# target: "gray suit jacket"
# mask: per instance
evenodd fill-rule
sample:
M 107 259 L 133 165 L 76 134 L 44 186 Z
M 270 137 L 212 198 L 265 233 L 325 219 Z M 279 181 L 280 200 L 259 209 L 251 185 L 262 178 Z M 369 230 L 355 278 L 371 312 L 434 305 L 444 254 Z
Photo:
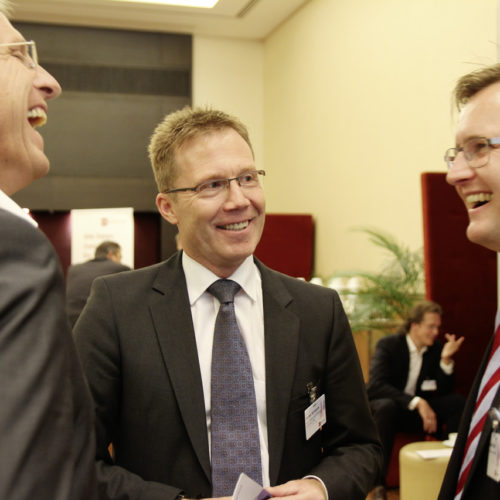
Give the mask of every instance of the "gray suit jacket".
M 75 328 L 76 343 L 96 404 L 98 477 L 101 499 L 173 499 L 182 491 L 190 498 L 211 496 L 211 475 L 202 383 L 186 284 L 179 253 L 166 262 L 136 271 L 98 278 L 94 282 L 89 300 Z M 381 451 L 367 402 L 361 371 L 349 326 L 336 292 L 276 273 L 256 261 L 262 276 L 264 313 L 267 414 L 270 478 L 272 486 L 313 473 L 324 481 L 332 499 L 364 499 L 380 471 Z M 309 405 L 307 383 L 313 383 L 326 398 L 327 424 L 308 441 L 305 437 L 304 411 Z M 114 462 L 106 451 L 110 442 L 114 444 L 116 456 Z
M 92 402 L 79 365 L 64 310 L 64 282 L 58 259 L 51 245 L 42 233 L 26 221 L 4 210 L 0 210 L 1 241 L 0 246 L 0 498 L 10 500 L 39 499 L 62 500 L 90 500 L 96 497 L 96 482 L 93 458 L 95 448 L 94 441 Z
M 131 269 L 127 266 L 107 258 L 93 259 L 82 263 L 69 266 L 66 279 L 66 312 L 72 329 L 85 305 L 90 292 L 92 283 L 96 277 L 120 272 L 129 270 Z

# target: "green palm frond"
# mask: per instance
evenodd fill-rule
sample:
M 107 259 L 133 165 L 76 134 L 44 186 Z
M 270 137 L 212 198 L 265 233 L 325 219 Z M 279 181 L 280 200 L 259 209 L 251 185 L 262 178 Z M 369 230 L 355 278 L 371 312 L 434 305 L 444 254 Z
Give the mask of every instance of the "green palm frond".
M 380 272 L 350 271 L 336 273 L 331 277 L 352 278 L 359 278 L 361 282 L 360 289 L 353 291 L 345 290 L 342 294 L 349 304 L 346 310 L 353 330 L 378 329 L 393 331 L 406 315 L 414 304 L 424 298 L 423 259 L 421 250 L 414 251 L 396 241 L 394 237 L 382 231 L 372 228 L 358 228 L 357 230 L 367 234 L 371 242 L 387 252 L 387 258 Z

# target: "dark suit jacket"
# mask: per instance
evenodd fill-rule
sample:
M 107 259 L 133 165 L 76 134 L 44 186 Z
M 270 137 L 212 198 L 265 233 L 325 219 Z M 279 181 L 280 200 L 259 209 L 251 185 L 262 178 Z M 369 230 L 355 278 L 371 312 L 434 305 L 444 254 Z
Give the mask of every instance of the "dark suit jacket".
M 93 259 L 83 263 L 69 266 L 66 279 L 66 311 L 72 329 L 85 305 L 90 292 L 92 283 L 96 277 L 120 272 L 130 270 L 131 269 L 127 266 L 107 258 Z
M 405 333 L 399 333 L 382 338 L 377 344 L 370 366 L 370 374 L 367 389 L 369 400 L 388 398 L 399 403 L 402 408 L 407 408 L 413 396 L 404 392 L 408 377 L 410 356 Z M 422 367 L 417 382 L 416 395 L 426 399 L 430 397 L 450 393 L 453 389 L 453 374 L 447 375 L 440 369 L 440 361 L 442 346 L 436 342 L 423 354 Z M 422 390 L 422 381 L 427 380 L 436 380 L 438 390 L 429 392 Z
M 458 432 L 457 438 L 439 495 L 439 500 L 450 500 L 454 498 L 468 433 L 481 380 L 486 367 L 493 343 L 492 337 L 475 379 L 470 393 L 468 397 Z M 492 428 L 491 419 L 487 418 L 463 492 L 462 500 L 498 500 L 500 496 L 500 483 L 493 480 L 486 475 L 487 458 Z M 493 405 L 500 409 L 500 388 L 493 401 Z
M 182 489 L 189 498 L 211 496 L 211 472 L 202 383 L 186 284 L 179 253 L 166 262 L 139 270 L 95 279 L 88 303 L 75 328 L 76 343 L 95 400 L 97 420 L 97 455 L 98 477 L 102 498 L 172 500 Z M 265 332 L 266 381 L 270 479 L 273 485 L 314 473 L 324 481 L 332 499 L 364 499 L 380 470 L 381 451 L 363 387 L 363 379 L 349 326 L 336 292 L 276 273 L 257 262 L 262 278 Z M 327 423 L 308 442 L 305 438 L 304 411 L 309 405 L 306 385 L 314 382 L 326 396 Z M 114 465 L 106 450 L 110 441 L 115 445 L 116 461 Z
M 64 311 L 64 284 L 59 262 L 54 251 L 43 233 L 21 218 L 0 209 L 1 242 L 0 247 L 0 498 L 11 500 L 40 499 L 63 500 L 88 500 L 96 497 L 96 483 L 94 461 L 94 418 L 89 391 L 84 381 Z

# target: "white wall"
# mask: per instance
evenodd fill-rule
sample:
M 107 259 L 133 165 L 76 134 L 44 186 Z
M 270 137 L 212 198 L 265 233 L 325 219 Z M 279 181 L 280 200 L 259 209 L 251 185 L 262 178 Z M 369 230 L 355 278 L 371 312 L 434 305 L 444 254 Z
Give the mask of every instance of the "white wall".
M 249 126 L 258 165 L 268 170 L 265 184 L 268 212 L 312 213 L 316 221 L 316 274 L 326 277 L 338 269 L 374 269 L 381 264 L 383 255 L 360 234 L 350 231 L 354 226 L 375 226 L 391 233 L 413 249 L 423 244 L 420 174 L 425 171 L 444 171 L 443 152 L 455 142 L 450 96 L 456 78 L 482 64 L 491 64 L 497 61 L 497 0 L 312 0 L 278 28 L 263 43 L 196 36 L 193 42 L 193 101 L 195 105 L 210 104 L 237 115 Z
M 263 42 L 246 41 L 224 38 L 194 36 L 193 41 L 193 81 L 192 85 L 193 105 L 198 106 L 209 105 L 227 112 L 236 116 L 248 127 L 255 154 L 257 168 L 264 168 L 263 143 Z
M 382 257 L 364 236 L 350 231 L 353 226 L 375 226 L 388 231 L 413 248 L 423 246 L 420 173 L 424 171 L 446 171 L 442 157 L 445 149 L 454 144 L 450 96 L 456 78 L 480 65 L 497 62 L 497 0 L 312 0 L 265 40 L 264 55 L 265 162 L 269 174 L 266 185 L 268 211 L 309 212 L 316 217 L 316 273 L 325 276 L 342 269 L 373 269 L 380 264 Z

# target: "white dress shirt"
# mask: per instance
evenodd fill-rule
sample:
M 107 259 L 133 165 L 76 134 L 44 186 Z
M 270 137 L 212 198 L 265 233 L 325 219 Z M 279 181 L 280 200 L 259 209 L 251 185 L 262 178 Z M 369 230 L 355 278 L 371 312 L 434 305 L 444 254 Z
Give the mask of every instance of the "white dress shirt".
M 422 366 L 423 355 L 427 350 L 427 346 L 423 346 L 419 352 L 409 334 L 407 334 L 406 339 L 410 355 L 409 370 L 408 377 L 404 392 L 411 395 L 415 395 L 417 382 Z M 453 362 L 447 365 L 441 360 L 440 363 L 440 368 L 447 374 L 451 374 L 453 371 Z M 409 402 L 408 409 L 413 410 L 415 409 L 421 397 L 416 396 Z
M 264 329 L 262 290 L 260 273 L 253 260 L 253 256 L 249 256 L 232 275 L 228 278 L 238 283 L 242 289 L 236 294 L 234 301 L 237 323 L 246 345 L 252 367 L 257 407 L 262 469 L 263 487 L 270 486 L 267 429 L 266 402 Z M 220 304 L 218 300 L 205 290 L 212 284 L 220 278 L 184 253 L 183 251 L 182 258 L 182 263 L 187 285 L 196 341 L 203 387 L 209 445 L 211 437 L 211 373 L 212 349 L 215 323 Z
M 15 202 L 6 194 L 0 189 L 0 208 L 10 212 L 15 215 L 20 217 L 26 220 L 36 227 L 38 227 L 37 222 L 32 218 Z

